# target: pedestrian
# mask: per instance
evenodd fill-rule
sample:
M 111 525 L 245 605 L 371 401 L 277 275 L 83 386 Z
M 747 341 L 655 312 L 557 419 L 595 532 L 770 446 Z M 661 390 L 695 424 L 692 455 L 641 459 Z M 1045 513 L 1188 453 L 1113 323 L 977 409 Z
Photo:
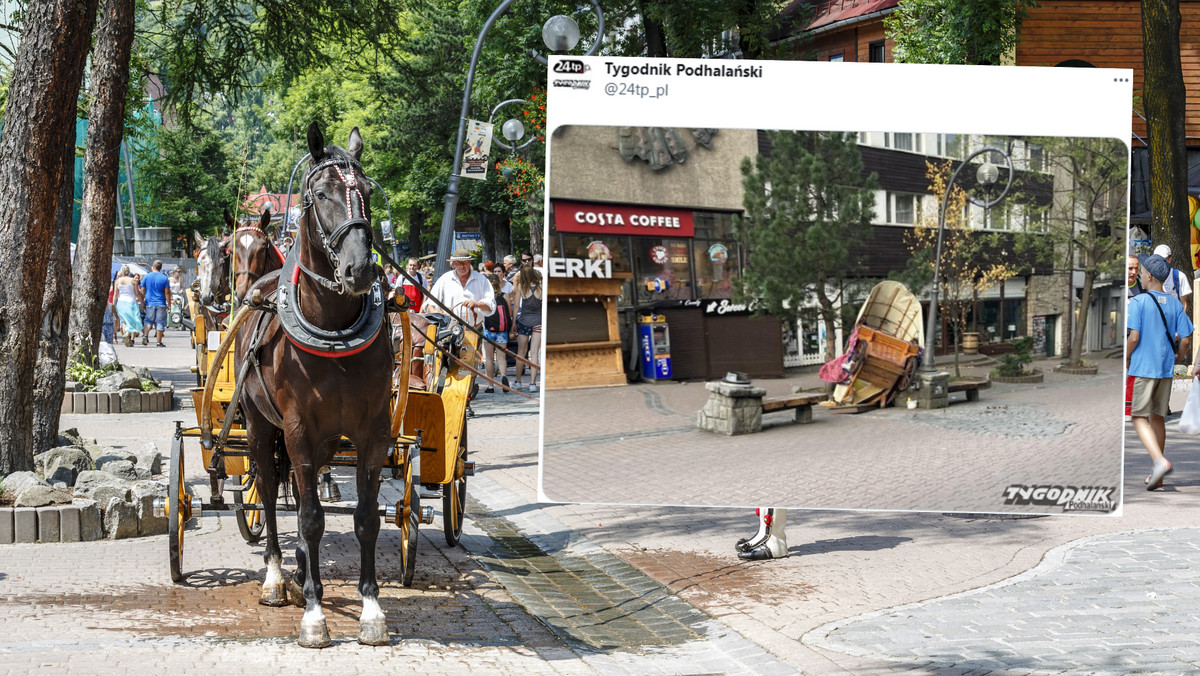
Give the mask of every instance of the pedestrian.
M 430 291 L 430 295 L 437 298 L 457 316 L 471 326 L 476 327 L 488 316 L 495 312 L 495 307 L 491 286 L 483 275 L 471 267 L 472 256 L 466 249 L 455 249 L 450 258 L 451 269 L 438 279 Z M 441 308 L 427 298 L 424 304 L 424 312 L 445 313 Z
M 529 392 L 534 393 L 538 391 L 537 379 L 542 333 L 542 280 L 540 272 L 529 264 L 525 264 L 516 276 L 512 294 L 515 299 L 514 306 L 518 309 L 515 323 L 518 345 L 517 356 L 527 359 L 535 365 L 530 368 Z M 522 389 L 522 382 L 524 363 L 518 359 L 515 369 L 514 389 L 518 390 Z
M 422 304 L 424 293 L 423 289 L 428 288 L 427 277 L 420 271 L 416 257 L 409 257 L 406 262 L 405 270 L 409 276 L 416 280 L 416 285 L 406 277 L 399 277 L 398 282 L 413 309 L 419 310 Z
M 1188 275 L 1173 267 L 1173 259 L 1170 247 L 1165 244 L 1160 244 L 1154 249 L 1154 254 L 1164 258 L 1169 265 L 1170 273 L 1168 277 L 1163 283 L 1163 290 L 1168 293 L 1174 294 L 1181 302 L 1186 313 L 1187 311 L 1192 290 L 1188 280 Z
M 156 330 L 157 347 L 165 347 L 163 336 L 167 321 L 168 309 L 172 299 L 170 283 L 166 275 L 161 272 L 162 264 L 161 260 L 155 260 L 152 266 L 152 270 L 142 281 L 140 286 L 144 291 L 144 295 L 146 306 L 146 330 L 142 337 L 142 344 L 147 346 L 149 330 Z
M 129 347 L 135 345 L 133 341 L 143 329 L 138 303 L 139 288 L 131 275 L 129 265 L 122 265 L 112 287 L 112 293 L 116 301 L 115 308 L 124 329 L 124 346 Z
M 397 285 L 398 274 L 395 268 L 389 264 L 385 264 L 384 271 L 387 283 L 390 288 L 395 288 Z
M 488 379 L 499 380 L 502 388 L 508 389 L 506 354 L 502 349 L 498 349 L 493 343 L 498 344 L 502 348 L 506 346 L 511 328 L 511 310 L 502 292 L 501 279 L 498 275 L 493 274 L 487 276 L 492 288 L 496 311 L 484 319 L 482 334 L 486 339 L 483 344 L 484 372 Z M 489 382 L 484 393 L 494 393 L 494 386 Z
M 1127 320 L 1126 370 L 1134 379 L 1130 416 L 1137 435 L 1152 460 L 1152 471 L 1145 481 L 1147 490 L 1154 490 L 1162 486 L 1163 478 L 1174 470 L 1164 454 L 1166 435 L 1165 423 L 1173 379 L 1174 364 L 1184 355 L 1190 354 L 1191 333 L 1195 330 L 1179 299 L 1163 290 L 1163 282 L 1172 274 L 1167 260 L 1157 254 L 1147 255 L 1139 255 L 1139 279 L 1144 292 L 1129 301 Z M 1194 365 L 1190 373 L 1197 376 L 1198 370 Z
M 1139 264 L 1138 257 L 1130 254 L 1127 258 L 1127 301 L 1143 292 L 1139 279 Z

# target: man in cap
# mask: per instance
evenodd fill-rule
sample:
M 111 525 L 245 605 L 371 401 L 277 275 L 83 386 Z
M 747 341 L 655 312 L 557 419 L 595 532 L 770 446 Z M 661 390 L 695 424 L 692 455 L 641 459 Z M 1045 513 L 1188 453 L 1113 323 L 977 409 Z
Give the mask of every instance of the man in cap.
M 1181 302 L 1186 313 L 1188 308 L 1189 300 L 1192 290 L 1186 274 L 1177 269 L 1173 268 L 1172 252 L 1169 246 L 1165 244 L 1159 244 L 1152 253 L 1165 259 L 1170 267 L 1170 273 L 1163 283 L 1163 290 L 1176 296 Z
M 1168 412 L 1174 366 L 1180 355 L 1190 355 L 1190 341 L 1194 328 L 1177 297 L 1163 291 L 1163 283 L 1171 274 L 1170 265 L 1162 256 L 1142 254 L 1138 257 L 1140 265 L 1139 280 L 1145 292 L 1129 300 L 1127 320 L 1126 370 L 1134 379 L 1131 410 L 1131 418 L 1139 439 L 1153 460 L 1152 472 L 1144 482 L 1148 491 L 1161 487 L 1163 478 L 1174 469 L 1164 455 L 1165 437 L 1165 416 Z M 1192 370 L 1194 376 L 1197 371 L 1195 365 Z
M 478 326 L 482 320 L 495 312 L 495 303 L 490 283 L 484 275 L 472 268 L 472 257 L 468 251 L 460 248 L 455 250 L 450 257 L 451 268 L 437 281 L 429 293 L 448 307 L 452 309 L 457 316 L 472 326 Z M 429 312 L 443 313 L 445 312 L 430 300 L 426 299 L 422 311 Z

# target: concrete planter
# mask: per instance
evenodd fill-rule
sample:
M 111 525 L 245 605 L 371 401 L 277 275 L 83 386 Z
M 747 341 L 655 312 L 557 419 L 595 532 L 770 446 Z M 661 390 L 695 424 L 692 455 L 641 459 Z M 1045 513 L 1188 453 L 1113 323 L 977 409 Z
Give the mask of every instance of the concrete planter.
M 127 397 L 123 406 L 121 392 L 65 392 L 60 413 L 119 413 L 158 412 L 174 410 L 174 392 L 171 387 L 153 392 L 140 392 L 140 396 L 136 397 L 137 405 L 133 404 L 134 399 Z
M 1000 383 L 1019 384 L 1036 384 L 1044 382 L 1044 375 L 1042 371 L 1035 369 L 1031 375 L 1009 377 L 993 375 L 991 377 L 992 382 Z

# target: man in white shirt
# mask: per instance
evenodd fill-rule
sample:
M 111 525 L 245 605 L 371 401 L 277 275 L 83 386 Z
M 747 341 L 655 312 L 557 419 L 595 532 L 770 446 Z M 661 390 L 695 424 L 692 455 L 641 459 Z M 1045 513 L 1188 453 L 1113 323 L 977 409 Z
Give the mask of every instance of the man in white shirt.
M 1155 249 L 1153 253 L 1166 259 L 1171 266 L 1171 273 L 1163 283 L 1163 291 L 1175 295 L 1183 305 L 1184 311 L 1188 312 L 1189 302 L 1192 291 L 1187 274 L 1173 267 L 1172 251 L 1167 244 L 1160 244 Z
M 439 278 L 429 293 L 454 311 L 455 315 L 474 327 L 479 325 L 483 319 L 494 313 L 496 308 L 491 285 L 485 276 L 472 268 L 472 256 L 464 249 L 456 249 L 450 257 L 451 269 Z M 444 311 L 427 298 L 422 309 L 426 312 L 444 313 Z

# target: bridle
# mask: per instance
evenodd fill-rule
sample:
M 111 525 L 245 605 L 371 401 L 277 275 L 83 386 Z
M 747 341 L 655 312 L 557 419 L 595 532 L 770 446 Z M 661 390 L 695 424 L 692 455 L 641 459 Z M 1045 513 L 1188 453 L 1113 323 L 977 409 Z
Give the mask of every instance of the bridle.
M 210 238 L 205 247 L 205 252 L 208 258 L 210 267 L 209 274 L 205 283 L 210 287 L 209 291 L 213 299 L 213 303 L 202 305 L 213 315 L 220 316 L 228 314 L 230 305 L 221 302 L 220 282 L 229 280 L 228 275 L 223 273 L 217 274 L 220 269 L 228 270 L 228 260 L 220 251 L 220 238 Z M 218 280 L 214 287 L 214 280 Z
M 365 216 L 368 206 L 356 177 L 356 171 L 361 169 L 357 163 L 343 156 L 322 161 L 308 170 L 301 182 L 303 193 L 303 214 L 311 217 L 319 240 L 334 271 L 334 280 L 329 279 L 307 268 L 297 259 L 297 264 L 301 271 L 326 288 L 339 294 L 345 293 L 340 270 L 339 251 L 341 242 L 354 226 L 365 229 L 369 241 L 373 239 L 369 220 Z M 311 182 L 316 174 L 330 168 L 335 169 L 345 186 L 344 206 L 348 217 L 327 234 L 315 204 Z
M 239 243 L 238 234 L 251 232 L 256 233 L 261 237 L 263 244 L 258 248 L 263 249 L 269 252 L 275 252 L 279 259 L 281 265 L 283 259 L 282 255 L 274 245 L 269 236 L 257 225 L 252 224 L 250 225 L 244 225 L 236 229 L 233 236 L 233 240 L 235 246 Z M 234 283 L 235 287 L 238 276 L 245 275 L 249 277 L 248 282 L 251 284 L 265 274 L 248 268 L 242 267 L 233 272 Z

